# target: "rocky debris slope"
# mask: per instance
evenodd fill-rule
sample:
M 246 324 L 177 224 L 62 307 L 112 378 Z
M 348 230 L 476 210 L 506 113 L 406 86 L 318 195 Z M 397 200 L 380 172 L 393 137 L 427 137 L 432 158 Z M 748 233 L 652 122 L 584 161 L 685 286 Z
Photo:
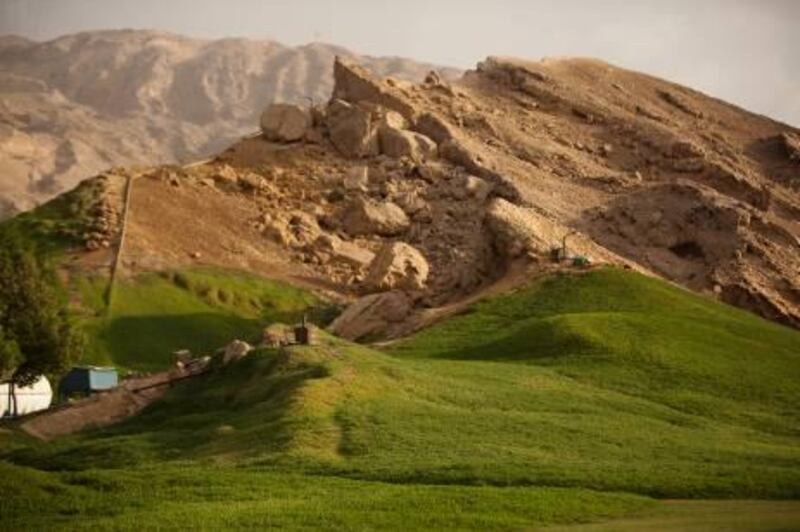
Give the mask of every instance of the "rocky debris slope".
M 79 33 L 40 43 L 18 38 L 0 40 L 0 218 L 31 207 L 114 165 L 170 163 L 196 159 L 216 153 L 242 136 L 257 129 L 259 112 L 268 102 L 322 102 L 329 98 L 333 86 L 330 65 L 335 55 L 357 57 L 352 52 L 323 43 L 288 48 L 275 42 L 240 39 L 201 40 L 155 31 L 123 30 Z M 398 58 L 362 57 L 358 59 L 377 74 L 420 80 L 432 66 Z M 444 69 L 445 75 L 454 75 L 456 70 Z
M 568 255 L 586 255 L 593 261 L 646 271 L 789 325 L 800 326 L 800 177 L 792 146 L 798 131 L 679 86 L 591 60 L 564 60 L 530 63 L 507 59 L 489 59 L 455 83 L 430 74 L 421 85 L 378 77 L 342 58 L 334 63 L 335 86 L 330 101 L 306 109 L 276 106 L 265 109 L 262 136 L 242 140 L 211 161 L 166 173 L 156 168 L 135 181 L 126 258 L 133 270 L 197 263 L 236 267 L 316 285 L 355 303 L 332 325 L 337 333 L 352 338 L 374 338 L 403 331 L 421 310 L 455 304 L 504 279 L 511 267 L 525 261 L 533 271 L 568 267 L 551 261 L 568 238 Z

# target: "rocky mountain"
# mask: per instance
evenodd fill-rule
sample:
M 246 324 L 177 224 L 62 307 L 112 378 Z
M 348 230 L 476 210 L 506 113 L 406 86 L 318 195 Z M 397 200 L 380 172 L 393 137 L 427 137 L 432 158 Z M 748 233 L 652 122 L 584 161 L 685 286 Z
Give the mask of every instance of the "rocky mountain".
M 40 43 L 17 37 L 0 37 L 0 219 L 17 210 L 25 210 L 77 184 L 81 180 L 112 166 L 164 163 L 193 160 L 215 153 L 245 134 L 256 130 L 259 111 L 271 101 L 322 102 L 329 97 L 332 86 L 330 65 L 335 55 L 356 58 L 378 75 L 420 80 L 433 66 L 399 58 L 377 58 L 358 56 L 348 50 L 323 44 L 289 47 L 270 41 L 255 41 L 242 39 L 200 40 L 162 32 L 125 30 L 89 32 L 71 35 Z M 456 75 L 456 70 L 444 69 L 444 76 Z
M 125 274 L 205 265 L 241 270 L 321 289 L 336 300 L 354 302 L 333 326 L 338 333 L 349 338 L 393 337 L 420 327 L 485 294 L 511 289 L 517 281 L 543 273 L 582 267 L 582 258 L 652 274 L 790 326 L 800 326 L 800 172 L 797 130 L 678 85 L 586 58 L 533 62 L 491 57 L 453 84 L 432 73 L 420 84 L 380 78 L 346 60 L 335 61 L 333 99 L 310 110 L 291 105 L 272 105 L 261 117 L 262 134 L 244 139 L 202 164 L 114 171 L 92 181 L 108 192 L 82 237 L 90 253 L 79 251 L 75 263 L 102 267 L 117 258 Z M 124 250 L 117 251 L 122 218 L 127 220 Z M 126 183 L 132 188 L 127 209 L 120 203 Z

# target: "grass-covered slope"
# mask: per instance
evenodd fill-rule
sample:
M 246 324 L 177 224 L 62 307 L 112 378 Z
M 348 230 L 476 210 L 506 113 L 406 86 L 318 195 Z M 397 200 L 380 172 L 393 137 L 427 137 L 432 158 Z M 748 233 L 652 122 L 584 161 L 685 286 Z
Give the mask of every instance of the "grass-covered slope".
M 650 400 L 682 413 L 735 422 L 776 433 L 799 436 L 800 428 L 797 406 L 800 402 L 800 332 L 764 320 L 746 312 L 691 293 L 655 279 L 616 269 L 601 269 L 581 275 L 557 275 L 506 296 L 482 302 L 464 314 L 425 331 L 393 347 L 392 353 L 403 357 L 513 363 L 541 366 L 583 384 Z
M 241 272 L 207 268 L 145 274 L 132 279 L 117 282 L 108 306 L 106 294 L 107 282 L 105 278 L 80 280 L 81 300 L 92 312 L 83 322 L 89 343 L 83 362 L 98 364 L 113 364 L 124 368 L 149 371 L 167 368 L 172 364 L 174 350 L 188 349 L 197 354 L 208 354 L 235 338 L 256 342 L 261 327 L 274 321 L 295 322 L 305 313 L 318 320 L 326 321 L 330 306 L 309 291 Z
M 31 494 L 0 493 L 0 511 L 12 525 L 50 527 L 78 518 L 83 525 L 131 528 L 163 522 L 166 526 L 286 526 L 370 528 L 517 528 L 546 523 L 571 523 L 648 510 L 652 498 L 800 498 L 800 440 L 797 411 L 800 334 L 656 281 L 623 271 L 601 270 L 580 275 L 549 277 L 517 292 L 480 303 L 467 312 L 396 344 L 387 353 L 329 338 L 321 346 L 296 348 L 287 353 L 260 351 L 238 363 L 180 386 L 139 416 L 113 428 L 45 444 L 13 441 L 2 456 L 8 476 L 30 479 Z

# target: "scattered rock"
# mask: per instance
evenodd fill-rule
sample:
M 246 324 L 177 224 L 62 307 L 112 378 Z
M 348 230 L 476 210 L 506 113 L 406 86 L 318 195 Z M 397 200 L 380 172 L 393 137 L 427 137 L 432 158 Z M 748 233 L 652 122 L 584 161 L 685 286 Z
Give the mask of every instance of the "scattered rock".
M 303 139 L 312 124 L 311 114 L 308 110 L 296 105 L 279 103 L 277 104 L 271 104 L 261 115 L 260 123 L 263 135 L 269 140 L 280 142 L 293 142 Z
M 351 340 L 358 340 L 370 337 L 376 337 L 387 332 L 392 325 L 401 322 L 411 314 L 412 306 L 409 296 L 399 291 L 391 291 L 364 296 L 353 303 L 330 325 L 330 331 L 338 336 Z
M 322 231 L 315 216 L 309 213 L 300 210 L 291 212 L 288 223 L 288 229 L 295 241 L 300 245 L 312 243 L 321 235 Z
M 780 135 L 780 138 L 786 153 L 790 160 L 800 163 L 800 135 L 785 132 Z
M 342 217 L 342 227 L 349 234 L 354 236 L 359 235 L 375 234 L 385 236 L 393 236 L 401 234 L 408 229 L 410 222 L 407 216 L 399 206 L 389 201 L 380 202 L 367 198 L 358 198 L 347 206 Z
M 398 195 L 396 198 L 397 203 L 407 215 L 412 216 L 417 213 L 428 207 L 427 201 L 420 197 L 418 193 L 414 191 L 410 191 Z
M 212 179 L 216 182 L 222 184 L 236 184 L 238 177 L 236 172 L 230 165 L 224 164 L 217 167 L 216 171 L 212 175 Z
M 465 177 L 464 188 L 468 194 L 470 196 L 480 203 L 484 202 L 492 190 L 492 185 L 480 178 L 472 175 L 469 175 Z
M 703 150 L 691 141 L 682 140 L 673 143 L 668 154 L 670 156 L 677 159 L 682 159 L 698 157 L 702 157 L 704 154 Z
M 382 154 L 395 158 L 406 157 L 416 161 L 419 161 L 432 156 L 435 152 L 436 148 L 436 144 L 429 138 L 419 133 L 384 125 L 379 130 L 379 134 L 380 150 Z
M 296 243 L 294 239 L 286 221 L 282 219 L 275 219 L 267 223 L 263 231 L 264 236 L 273 241 L 285 247 L 289 247 Z
M 261 346 L 273 348 L 281 347 L 293 343 L 294 337 L 294 332 L 291 326 L 279 323 L 274 323 L 263 329 L 262 333 Z
M 332 260 L 353 266 L 358 269 L 365 268 L 373 261 L 375 254 L 368 250 L 351 242 L 344 241 L 335 235 L 323 234 L 318 237 L 315 243 L 317 248 L 330 254 Z
M 261 175 L 251 172 L 246 172 L 237 175 L 237 183 L 242 190 L 253 192 L 265 192 L 270 189 L 269 182 Z
M 223 357 L 223 364 L 228 364 L 244 357 L 254 348 L 247 343 L 240 340 L 234 340 L 224 348 Z
M 423 290 L 425 287 L 429 272 L 429 266 L 427 261 L 421 253 L 411 245 L 401 242 L 386 243 L 380 250 L 371 264 L 364 285 L 373 290 L 383 290 L 400 289 L 408 291 Z
M 344 188 L 349 191 L 354 191 L 367 192 L 369 184 L 369 177 L 368 168 L 365 166 L 358 166 L 350 169 L 345 177 L 343 181 Z

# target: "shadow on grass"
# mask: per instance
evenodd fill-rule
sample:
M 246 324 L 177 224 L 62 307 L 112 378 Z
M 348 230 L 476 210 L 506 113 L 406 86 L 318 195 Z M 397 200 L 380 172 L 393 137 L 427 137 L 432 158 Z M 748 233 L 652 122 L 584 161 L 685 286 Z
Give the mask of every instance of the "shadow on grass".
M 128 367 L 146 370 L 163 370 L 171 359 L 171 353 L 179 349 L 189 349 L 194 355 L 209 354 L 236 338 L 254 342 L 257 338 L 263 320 L 244 318 L 233 314 L 208 312 L 178 315 L 170 314 L 112 318 L 100 336 L 112 353 L 115 363 Z

